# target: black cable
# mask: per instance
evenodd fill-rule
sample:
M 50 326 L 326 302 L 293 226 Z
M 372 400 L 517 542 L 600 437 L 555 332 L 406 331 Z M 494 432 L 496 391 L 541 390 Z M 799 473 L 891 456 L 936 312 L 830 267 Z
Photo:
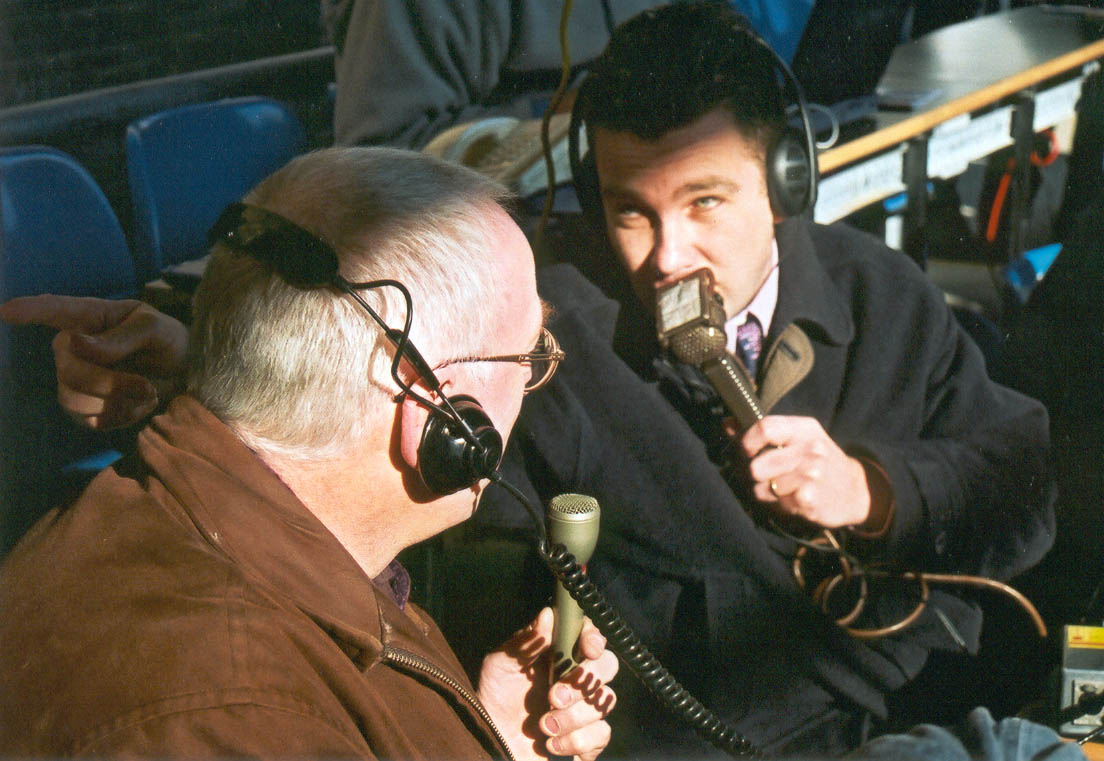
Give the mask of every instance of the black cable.
M 518 489 L 506 482 L 497 471 L 491 478 L 492 482 L 506 490 L 525 507 L 534 521 L 538 532 L 537 551 L 542 560 L 607 640 L 607 645 L 630 669 L 656 698 L 675 715 L 690 724 L 702 738 L 735 757 L 760 756 L 761 752 L 745 737 L 730 727 L 686 690 L 654 656 L 589 578 L 572 554 L 560 543 L 549 548 L 543 517 L 535 505 Z
M 507 491 L 520 503 L 524 506 L 532 519 L 538 535 L 538 549 L 547 547 L 547 533 L 543 517 L 532 501 L 528 499 L 526 495 L 503 478 L 500 472 L 496 470 L 490 477 L 491 482 Z
M 548 548 L 547 542 L 541 542 L 537 549 L 543 561 L 607 640 L 608 645 L 637 676 L 649 691 L 674 714 L 691 725 L 701 737 L 734 757 L 759 756 L 760 752 L 746 738 L 727 725 L 714 713 L 689 693 L 654 656 L 592 582 L 574 558 L 561 543 Z
M 1104 733 L 1104 724 L 1103 726 L 1098 727 L 1084 737 L 1077 741 L 1079 745 L 1083 745 L 1089 742 L 1093 742 Z
M 363 282 L 350 282 L 338 274 L 334 274 L 333 281 L 336 287 L 353 298 L 373 319 L 381 328 L 395 350 L 390 370 L 392 378 L 401 390 L 402 394 L 408 396 L 424 406 L 437 410 L 448 417 L 460 427 L 462 436 L 471 444 L 481 450 L 484 446 L 478 439 L 465 419 L 458 413 L 448 396 L 441 392 L 441 384 L 430 366 L 409 338 L 412 325 L 412 300 L 408 289 L 400 281 L 385 279 Z M 404 325 L 401 330 L 389 326 L 378 313 L 357 291 L 377 288 L 392 287 L 398 290 L 404 298 L 406 309 Z M 442 401 L 438 404 L 417 393 L 410 383 L 403 380 L 399 372 L 400 363 L 404 358 L 411 364 L 416 374 L 433 392 L 438 393 Z
M 605 23 L 609 35 L 612 36 L 616 25 L 614 17 L 609 0 L 602 0 L 601 4 Z

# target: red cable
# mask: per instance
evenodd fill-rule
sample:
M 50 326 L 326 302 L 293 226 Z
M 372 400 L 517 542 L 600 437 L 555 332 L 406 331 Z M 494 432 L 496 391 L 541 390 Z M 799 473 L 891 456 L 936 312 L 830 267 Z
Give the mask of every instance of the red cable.
M 1057 134 L 1053 128 L 1048 128 L 1041 133 L 1047 137 L 1048 141 L 1049 150 L 1046 156 L 1039 156 L 1037 152 L 1033 150 L 1031 154 L 1031 160 L 1033 165 L 1037 167 L 1045 167 L 1051 165 L 1058 157 L 1060 152 Z
M 998 184 L 991 207 L 986 234 L 986 239 L 990 244 L 996 240 L 1003 204 L 1008 192 L 1015 163 L 1013 159 L 1009 159 L 1007 167 Z
M 1007 195 L 1015 165 L 1015 160 L 1010 158 L 1007 167 L 998 184 L 991 207 L 986 233 L 986 240 L 990 243 L 995 242 L 999 226 L 1002 208 Z M 1060 153 L 1056 132 L 1052 129 L 1048 129 L 1041 132 L 1047 137 L 1049 149 L 1047 155 L 1041 156 L 1034 150 L 1030 153 L 1030 158 L 1033 165 L 1040 168 L 1052 165 Z

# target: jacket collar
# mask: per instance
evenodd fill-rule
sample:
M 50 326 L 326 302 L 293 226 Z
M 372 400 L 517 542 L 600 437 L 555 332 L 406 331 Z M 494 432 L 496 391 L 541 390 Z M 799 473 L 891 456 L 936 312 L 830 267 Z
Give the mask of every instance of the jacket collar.
M 778 302 L 772 324 L 770 340 L 777 336 L 791 323 L 798 323 L 811 338 L 835 345 L 847 344 L 854 336 L 854 326 L 847 302 L 831 287 L 832 279 L 815 251 L 808 223 L 799 218 L 790 218 L 776 225 L 775 233 L 781 256 Z
M 278 593 L 316 621 L 325 630 L 363 648 L 378 651 L 382 633 L 380 611 L 372 599 L 384 596 L 340 543 L 255 453 L 198 401 L 187 395 L 176 398 L 139 436 L 139 453 L 152 471 L 151 478 L 168 490 L 213 551 L 223 554 L 253 582 Z

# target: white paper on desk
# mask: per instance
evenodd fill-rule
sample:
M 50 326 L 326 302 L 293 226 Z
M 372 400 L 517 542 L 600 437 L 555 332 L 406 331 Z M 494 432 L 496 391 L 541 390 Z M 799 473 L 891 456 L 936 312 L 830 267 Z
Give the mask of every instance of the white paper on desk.
M 876 91 L 878 98 L 878 104 L 880 108 L 890 110 L 916 111 L 924 108 L 934 102 L 942 93 L 942 88 L 895 88 L 879 86 Z

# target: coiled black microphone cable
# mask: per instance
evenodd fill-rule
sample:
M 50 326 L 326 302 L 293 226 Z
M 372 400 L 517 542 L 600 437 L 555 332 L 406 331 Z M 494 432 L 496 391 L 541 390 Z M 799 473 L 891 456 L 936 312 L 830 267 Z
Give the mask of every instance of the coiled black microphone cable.
M 491 481 L 506 490 L 526 508 L 534 522 L 538 534 L 537 551 L 542 560 L 607 640 L 608 647 L 621 659 L 659 701 L 678 717 L 690 724 L 701 737 L 734 757 L 754 757 L 762 754 L 748 739 L 723 722 L 716 714 L 691 695 L 654 656 L 590 579 L 563 544 L 549 545 L 543 517 L 525 494 L 507 482 L 497 472 L 491 476 Z

